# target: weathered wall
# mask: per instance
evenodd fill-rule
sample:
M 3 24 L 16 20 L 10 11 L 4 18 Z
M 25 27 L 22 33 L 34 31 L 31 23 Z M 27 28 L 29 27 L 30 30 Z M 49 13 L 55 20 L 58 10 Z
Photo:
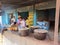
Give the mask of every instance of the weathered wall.
M 5 24 L 9 24 L 9 14 L 12 13 L 13 13 L 13 14 L 16 18 L 17 21 L 18 15 L 18 14 L 16 10 L 15 9 L 11 9 L 9 10 L 5 10 L 2 16 L 2 23 Z
M 37 4 L 36 3 L 36 7 L 34 7 L 38 10 L 42 10 L 47 9 L 56 8 L 56 1 L 48 1 L 50 2 L 45 2 Z

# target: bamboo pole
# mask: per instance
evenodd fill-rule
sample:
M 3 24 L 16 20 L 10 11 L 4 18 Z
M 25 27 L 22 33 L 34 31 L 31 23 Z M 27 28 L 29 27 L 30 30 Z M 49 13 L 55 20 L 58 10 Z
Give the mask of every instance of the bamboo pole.
M 55 27 L 54 38 L 54 45 L 58 45 L 58 31 L 59 19 L 59 6 L 60 0 L 56 0 L 56 9 L 55 20 Z

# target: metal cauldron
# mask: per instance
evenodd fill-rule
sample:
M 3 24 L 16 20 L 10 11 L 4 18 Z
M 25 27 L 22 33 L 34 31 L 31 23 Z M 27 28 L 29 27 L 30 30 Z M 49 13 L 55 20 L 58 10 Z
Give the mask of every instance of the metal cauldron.
M 29 28 L 21 28 L 23 29 L 19 29 L 19 35 L 22 36 L 28 36 L 29 34 Z
M 39 40 L 44 40 L 46 37 L 48 31 L 46 30 L 41 29 L 37 29 L 35 30 L 34 31 L 34 37 Z

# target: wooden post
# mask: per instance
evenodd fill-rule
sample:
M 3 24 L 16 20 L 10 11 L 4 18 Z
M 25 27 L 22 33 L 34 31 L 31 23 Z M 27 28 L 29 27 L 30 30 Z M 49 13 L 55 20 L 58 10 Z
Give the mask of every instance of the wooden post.
M 54 45 L 58 45 L 58 31 L 59 19 L 59 7 L 60 3 L 59 5 L 60 1 L 60 0 L 56 0 L 56 10 L 55 21 L 55 27 L 54 38 Z

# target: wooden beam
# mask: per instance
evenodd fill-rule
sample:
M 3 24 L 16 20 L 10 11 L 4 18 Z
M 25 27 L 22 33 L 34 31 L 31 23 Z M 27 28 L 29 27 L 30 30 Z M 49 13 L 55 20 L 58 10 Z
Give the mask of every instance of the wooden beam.
M 60 1 L 60 0 L 56 0 L 56 10 L 55 21 L 55 27 L 54 38 L 54 45 L 58 45 L 58 31 L 59 19 L 59 7 L 60 3 L 59 5 Z

